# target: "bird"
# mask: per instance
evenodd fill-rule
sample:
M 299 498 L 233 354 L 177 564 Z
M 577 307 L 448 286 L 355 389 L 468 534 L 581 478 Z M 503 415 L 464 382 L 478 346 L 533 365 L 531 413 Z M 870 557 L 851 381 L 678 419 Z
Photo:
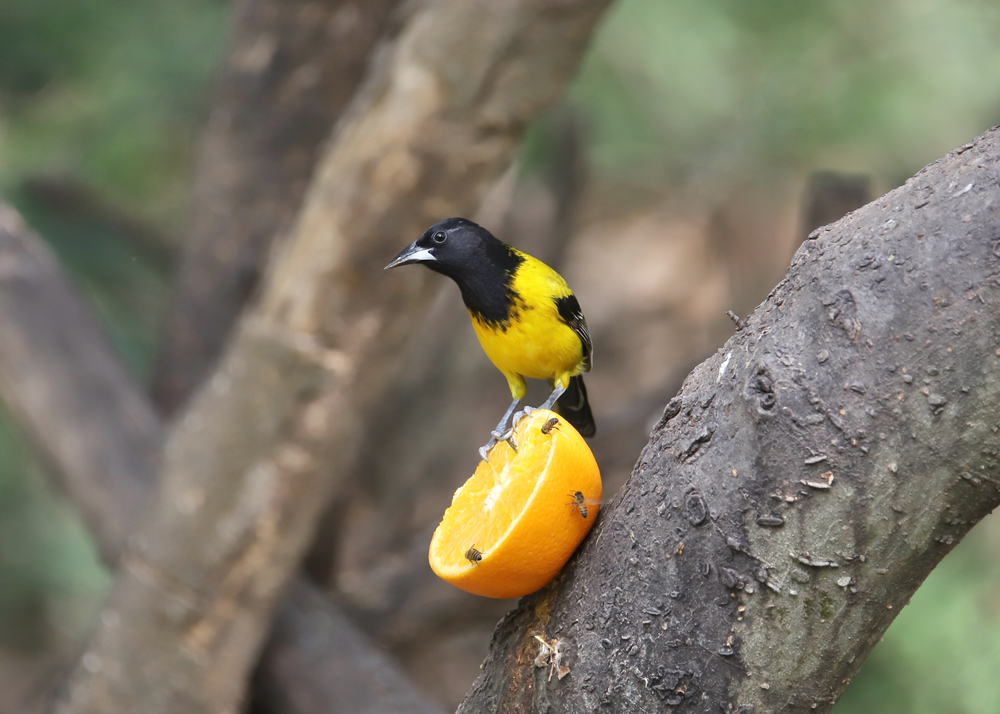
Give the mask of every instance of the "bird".
M 527 407 L 514 414 L 526 393 L 526 378 L 546 379 L 553 391 L 539 409 L 554 409 L 585 437 L 593 437 L 596 429 L 582 374 L 591 370 L 593 357 L 591 336 L 578 300 L 563 278 L 545 263 L 502 242 L 486 229 L 465 218 L 453 217 L 434 224 L 386 265 L 385 270 L 405 265 L 420 264 L 453 280 L 458 286 L 476 334 L 485 353 L 507 380 L 513 400 L 488 441 L 479 451 L 485 462 L 491 448 L 500 441 L 508 441 L 513 447 L 512 430 L 518 419 L 534 409 Z

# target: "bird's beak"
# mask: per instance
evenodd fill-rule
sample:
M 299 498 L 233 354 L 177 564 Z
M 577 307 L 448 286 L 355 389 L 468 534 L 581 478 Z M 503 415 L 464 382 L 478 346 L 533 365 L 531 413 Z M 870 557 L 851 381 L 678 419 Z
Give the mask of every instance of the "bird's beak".
M 430 250 L 419 246 L 415 242 L 398 254 L 384 269 L 385 270 L 407 264 L 433 262 L 438 260 Z

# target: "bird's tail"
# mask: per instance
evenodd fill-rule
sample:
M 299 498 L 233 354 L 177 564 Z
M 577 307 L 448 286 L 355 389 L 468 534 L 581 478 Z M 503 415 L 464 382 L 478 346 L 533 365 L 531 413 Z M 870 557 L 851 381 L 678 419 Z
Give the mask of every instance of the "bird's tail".
M 571 378 L 567 389 L 560 397 L 555 405 L 555 411 L 565 418 L 582 436 L 589 438 L 594 436 L 596 432 L 596 427 L 587 396 L 587 392 L 584 384 L 582 375 L 578 375 Z

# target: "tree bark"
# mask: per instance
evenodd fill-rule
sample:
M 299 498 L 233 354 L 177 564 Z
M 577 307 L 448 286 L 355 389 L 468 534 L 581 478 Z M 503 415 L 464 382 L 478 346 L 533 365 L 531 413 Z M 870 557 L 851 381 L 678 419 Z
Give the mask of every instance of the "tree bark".
M 202 138 L 196 170 L 190 219 L 153 380 L 153 396 L 162 413 L 173 414 L 207 375 L 220 354 L 233 325 L 258 284 L 271 245 L 277 234 L 289 229 L 299 208 L 322 145 L 360 84 L 375 47 L 387 30 L 399 0 L 244 0 L 235 4 L 231 49 L 217 79 L 209 119 Z
M 38 236 L 30 232 L 13 209 L 0 202 L 0 319 L 6 328 L 0 333 L 0 387 L 5 401 L 62 488 L 84 514 L 105 563 L 115 565 L 142 507 L 152 494 L 164 431 L 149 399 L 125 369 L 96 318 L 59 267 L 56 258 Z M 285 599 L 256 681 L 269 701 L 283 706 L 275 711 L 311 714 L 338 712 L 343 701 L 364 701 L 375 711 L 435 714 L 438 710 L 316 588 L 300 578 Z M 338 674 L 335 679 L 319 664 L 335 660 Z M 351 657 L 336 659 L 341 652 L 350 652 Z
M 668 403 L 627 484 L 605 510 L 575 560 L 552 585 L 526 599 L 498 627 L 484 671 L 458 711 L 475 712 L 828 712 L 875 643 L 932 568 L 1000 499 L 1000 215 L 1000 129 L 995 128 L 918 173 L 908 183 L 830 226 L 815 231 L 797 252 L 786 276 L 722 349 L 692 372 L 678 396 Z M 559 668 L 540 660 L 538 635 L 554 646 L 569 677 L 551 677 Z
M 319 166 L 297 224 L 267 277 L 258 304 L 243 319 L 219 367 L 177 422 L 168 439 L 158 496 L 126 553 L 106 611 L 58 709 L 62 712 L 235 712 L 245 679 L 259 648 L 277 595 L 297 564 L 332 485 L 350 469 L 365 412 L 380 395 L 417 310 L 426 305 L 428 280 L 418 273 L 383 279 L 384 258 L 441 215 L 469 213 L 510 161 L 527 120 L 558 99 L 560 89 L 576 67 L 607 1 L 513 0 L 441 0 L 414 15 L 391 53 L 383 58 Z

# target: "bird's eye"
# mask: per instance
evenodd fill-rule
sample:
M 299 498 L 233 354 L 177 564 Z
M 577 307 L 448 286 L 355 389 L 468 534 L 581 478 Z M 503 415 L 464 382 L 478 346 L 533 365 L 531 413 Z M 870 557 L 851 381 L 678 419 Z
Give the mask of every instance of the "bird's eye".
M 442 243 L 446 240 L 446 235 L 444 231 L 437 231 L 433 236 L 433 240 L 437 243 Z

